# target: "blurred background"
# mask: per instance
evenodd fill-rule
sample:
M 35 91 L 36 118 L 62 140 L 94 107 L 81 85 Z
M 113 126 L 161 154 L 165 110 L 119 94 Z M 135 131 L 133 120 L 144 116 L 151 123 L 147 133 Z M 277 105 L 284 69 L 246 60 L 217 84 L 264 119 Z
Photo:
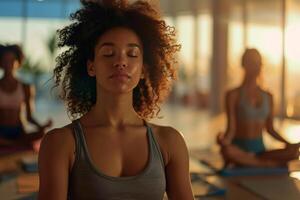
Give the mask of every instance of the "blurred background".
M 167 23 L 176 28 L 178 39 L 182 46 L 181 52 L 178 56 L 178 80 L 175 84 L 169 99 L 163 106 L 159 118 L 152 120 L 157 123 L 173 125 L 185 135 L 189 148 L 211 148 L 215 142 L 215 134 L 225 128 L 224 108 L 223 104 L 225 91 L 238 86 L 241 82 L 243 75 L 241 67 L 241 57 L 245 48 L 257 48 L 263 56 L 263 85 L 273 93 L 275 102 L 276 127 L 291 141 L 300 142 L 300 87 L 296 80 L 300 78 L 300 0 L 161 0 L 152 1 L 160 8 Z M 56 31 L 69 23 L 69 15 L 81 6 L 79 0 L 0 0 L 0 44 L 17 43 L 23 46 L 26 56 L 26 61 L 19 72 L 19 77 L 24 81 L 35 85 L 37 91 L 36 98 L 36 110 L 35 114 L 41 122 L 51 117 L 54 121 L 54 127 L 60 127 L 70 122 L 63 104 L 57 97 L 57 91 L 51 89 L 53 82 L 51 78 L 57 54 L 63 50 L 56 48 Z

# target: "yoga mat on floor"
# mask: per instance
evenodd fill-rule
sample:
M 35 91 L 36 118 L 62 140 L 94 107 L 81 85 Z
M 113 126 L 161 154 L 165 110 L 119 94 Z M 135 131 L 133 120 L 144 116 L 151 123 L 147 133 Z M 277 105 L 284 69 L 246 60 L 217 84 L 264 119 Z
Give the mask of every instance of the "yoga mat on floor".
M 251 167 L 253 168 L 233 168 L 223 169 L 219 171 L 219 174 L 222 176 L 228 177 L 229 176 L 247 176 L 266 175 L 273 175 L 284 174 L 288 174 L 289 172 L 288 168 L 257 168 Z
M 200 163 L 209 167 L 215 171 L 218 174 L 222 176 L 228 177 L 235 176 L 247 176 L 266 175 L 270 175 L 287 174 L 290 172 L 289 171 L 287 167 L 266 168 L 258 167 L 246 167 L 236 168 L 238 167 L 233 168 L 229 168 L 219 169 L 214 166 L 210 162 L 203 160 L 199 160 Z
M 26 174 L 19 176 L 17 179 L 17 183 L 18 193 L 22 194 L 27 193 L 31 194 L 32 193 L 37 192 L 39 188 L 39 178 L 37 174 Z
M 17 177 L 19 173 L 18 171 L 6 171 L 8 172 L 4 172 L 0 173 L 0 183 L 7 181 L 8 181 Z
M 200 175 L 199 175 L 196 173 L 191 173 L 190 175 L 191 177 L 193 192 L 195 196 L 195 198 L 206 197 L 211 196 L 215 196 L 224 195 L 226 192 L 227 191 L 223 188 L 217 186 L 205 180 L 205 178 Z
M 36 155 L 34 156 L 28 156 L 21 159 L 21 163 L 22 167 L 25 172 L 33 173 L 38 172 L 38 159 Z
M 36 200 L 38 198 L 38 194 L 37 193 L 33 193 L 25 197 L 19 198 L 17 199 L 20 200 Z
M 23 198 L 32 196 L 32 193 L 22 193 L 22 194 L 18 192 L 17 184 L 17 180 L 16 179 L 13 179 L 3 182 L 0 183 L 0 199 L 3 200 L 18 200 Z M 31 198 L 34 199 L 38 199 L 36 198 Z M 29 198 L 28 200 L 30 200 Z
M 281 200 L 285 199 L 290 200 L 299 200 L 300 198 L 300 181 L 297 179 L 289 177 L 280 177 L 280 178 L 258 179 L 245 180 L 241 180 L 240 179 L 239 184 L 246 189 L 265 199 L 276 200 Z

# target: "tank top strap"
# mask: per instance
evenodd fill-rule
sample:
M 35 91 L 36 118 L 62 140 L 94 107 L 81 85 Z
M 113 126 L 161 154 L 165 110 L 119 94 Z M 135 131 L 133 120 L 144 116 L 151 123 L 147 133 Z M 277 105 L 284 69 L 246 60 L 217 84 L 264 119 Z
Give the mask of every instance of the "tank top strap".
M 159 160 L 164 170 L 165 167 L 163 157 L 158 143 L 153 133 L 152 129 L 149 125 L 145 120 L 143 120 L 145 127 L 146 125 L 148 137 L 149 138 L 149 142 L 152 154 L 153 157 L 158 158 L 159 158 Z
M 246 102 L 246 93 L 244 88 L 242 87 L 241 87 L 239 92 L 239 96 L 240 102 L 244 104 L 245 102 L 246 104 L 245 100 Z
M 78 160 L 83 156 L 82 153 L 83 142 L 82 137 L 82 130 L 80 126 L 79 120 L 77 119 L 72 122 L 73 130 L 73 134 L 75 141 L 75 159 L 74 164 L 77 163 Z
M 266 91 L 265 93 L 263 90 L 261 90 L 261 94 L 264 102 L 269 103 L 269 97 Z

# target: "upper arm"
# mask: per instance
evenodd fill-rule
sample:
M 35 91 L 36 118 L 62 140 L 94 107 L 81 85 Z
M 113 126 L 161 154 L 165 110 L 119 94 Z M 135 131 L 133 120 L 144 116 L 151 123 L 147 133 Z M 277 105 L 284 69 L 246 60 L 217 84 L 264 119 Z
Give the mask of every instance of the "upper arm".
M 41 200 L 67 200 L 68 180 L 70 165 L 70 154 L 72 151 L 72 145 L 71 134 L 67 134 L 68 130 L 59 129 L 55 129 L 48 133 L 44 138 L 42 142 L 39 154 L 39 164 L 38 162 L 39 170 L 40 185 L 38 199 Z M 71 130 L 68 131 L 71 132 Z
M 237 95 L 237 91 L 235 90 L 233 90 L 226 93 L 225 102 L 226 109 L 227 125 L 226 134 L 232 134 L 235 132 L 236 122 L 236 111 Z
M 273 119 L 274 115 L 273 106 L 274 102 L 273 104 L 273 96 L 269 93 L 268 92 L 269 99 L 268 97 L 269 101 L 269 110 L 270 108 L 269 114 L 267 118 L 266 123 L 265 125 L 268 132 L 272 132 L 274 130 L 273 123 Z
M 27 117 L 31 117 L 31 115 L 34 110 L 34 104 L 35 90 L 34 86 L 30 85 L 24 84 L 24 88 L 25 100 L 26 111 Z
M 166 191 L 169 199 L 183 199 L 188 200 L 193 199 L 193 193 L 192 193 L 190 177 L 189 172 L 189 159 L 187 147 L 184 140 L 182 135 L 174 129 L 169 127 L 164 134 L 168 136 L 164 138 L 169 141 L 166 141 L 168 149 L 168 153 L 169 157 L 165 167 L 166 171 L 167 187 Z

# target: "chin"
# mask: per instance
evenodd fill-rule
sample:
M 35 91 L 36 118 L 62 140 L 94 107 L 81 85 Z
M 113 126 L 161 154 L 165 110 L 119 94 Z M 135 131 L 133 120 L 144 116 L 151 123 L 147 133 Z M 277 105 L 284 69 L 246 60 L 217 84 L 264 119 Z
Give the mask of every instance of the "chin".
M 118 93 L 118 95 L 123 94 L 121 95 L 126 94 L 131 94 L 133 91 L 134 87 L 122 86 L 118 85 L 120 86 L 115 85 L 115 86 L 108 88 L 107 91 L 109 91 L 109 92 L 117 95 Z
M 131 82 L 124 82 L 118 81 L 120 82 L 108 83 L 99 85 L 102 89 L 100 90 L 103 90 L 109 93 L 117 95 L 125 94 L 129 94 L 133 93 L 134 88 L 139 84 L 133 81 Z

